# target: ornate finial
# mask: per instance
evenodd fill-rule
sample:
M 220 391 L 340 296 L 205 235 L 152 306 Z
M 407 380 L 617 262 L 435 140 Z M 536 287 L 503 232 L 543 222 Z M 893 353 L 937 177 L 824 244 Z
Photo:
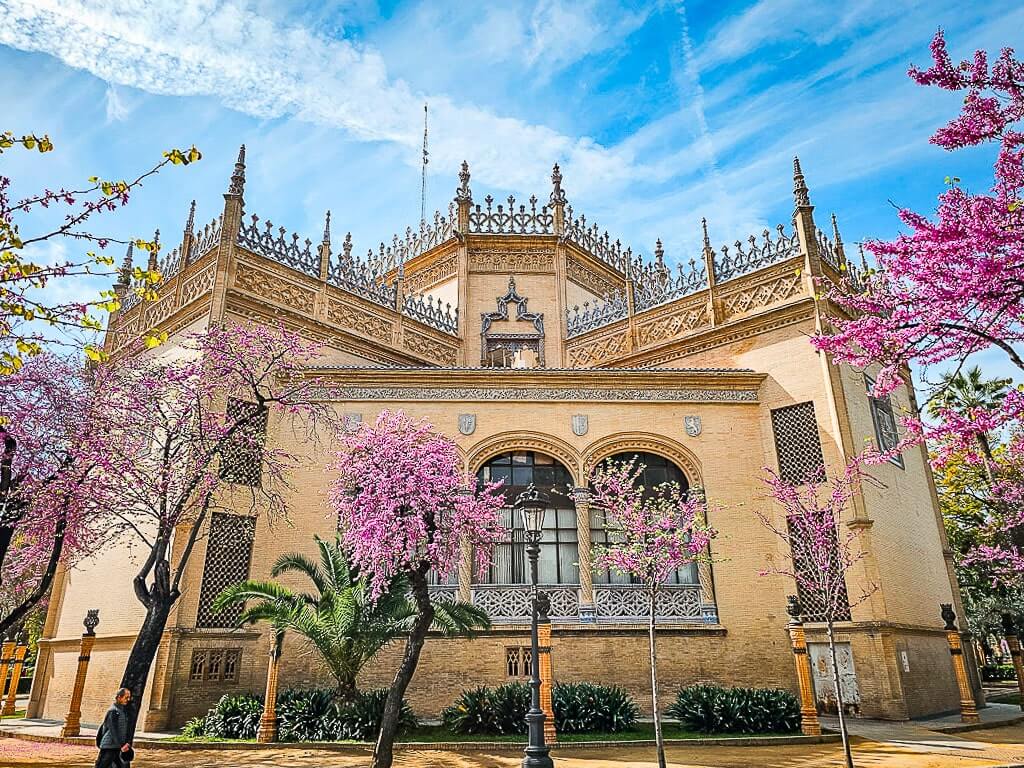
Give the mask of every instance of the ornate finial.
M 702 217 L 703 245 L 704 251 L 707 253 L 713 253 L 708 231 L 708 227 L 706 218 Z
M 842 241 L 837 222 L 837 218 L 834 212 L 831 215 L 831 220 L 833 232 L 833 238 L 836 245 L 841 248 L 842 244 Z
M 133 243 L 129 242 L 125 256 L 120 270 L 118 276 L 118 284 L 126 286 L 130 285 L 133 269 Z
M 343 252 L 345 260 L 349 262 L 351 261 L 352 242 L 351 232 L 347 232 L 343 242 Z
M 656 240 L 656 244 L 654 252 L 657 264 L 658 270 L 664 270 L 664 250 L 662 242 L 660 238 Z
M 456 200 L 462 202 L 470 202 L 472 199 L 472 194 L 469 186 L 470 174 L 468 162 L 464 160 L 461 165 L 459 176 L 460 184 L 456 192 Z
M 538 591 L 536 598 L 536 606 L 538 617 L 538 621 L 541 623 L 547 623 L 549 620 L 549 616 L 551 608 L 551 603 L 547 591 Z
M 797 595 L 789 595 L 787 598 L 787 604 L 786 611 L 794 622 L 800 622 L 803 611 L 803 607 Z
M 956 615 L 952 607 L 952 604 L 940 604 L 941 616 L 945 623 L 945 630 L 950 631 L 956 631 Z
M 85 618 L 83 624 L 86 630 L 85 634 L 91 636 L 95 635 L 95 630 L 99 623 L 99 609 L 89 609 Z
M 796 207 L 810 206 L 809 191 L 806 184 L 798 157 L 794 157 L 794 196 Z
M 160 246 L 159 242 L 160 230 L 156 229 L 154 233 L 152 248 L 149 253 L 147 269 L 152 272 L 157 270 L 158 266 L 158 254 Z
M 868 266 L 864 250 L 863 243 L 858 243 L 859 254 L 860 256 L 861 266 L 866 276 L 868 270 Z
M 331 214 L 330 210 L 326 210 L 325 221 L 322 240 L 323 243 L 328 244 L 330 243 L 331 236 L 330 233 L 330 226 Z
M 245 145 L 242 144 L 239 151 L 238 158 L 235 164 L 233 172 L 231 176 L 228 193 L 229 195 L 242 196 L 244 191 L 245 177 Z
M 559 164 L 555 162 L 552 172 L 551 177 L 553 185 L 553 190 L 550 197 L 550 202 L 554 205 L 566 203 L 566 196 L 561 186 L 562 180 L 562 175 L 560 169 Z
M 194 225 L 194 221 L 196 206 L 196 201 L 192 199 L 191 203 L 185 229 L 185 232 L 191 234 L 193 233 Z

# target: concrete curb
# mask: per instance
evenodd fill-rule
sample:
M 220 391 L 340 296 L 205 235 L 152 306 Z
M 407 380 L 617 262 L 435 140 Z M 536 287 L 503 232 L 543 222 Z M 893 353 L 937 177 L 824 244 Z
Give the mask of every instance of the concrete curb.
M 938 726 L 927 729 L 929 730 L 949 734 L 953 734 L 1009 726 L 1024 723 L 1024 712 L 1020 716 L 992 722 L 984 722 L 973 724 L 955 724 L 944 726 Z
M 374 745 L 331 742 L 278 743 L 261 744 L 254 742 L 170 742 L 166 740 L 154 740 L 138 739 L 134 745 L 139 750 L 217 751 L 268 750 L 316 750 L 370 754 Z M 838 733 L 818 736 L 800 736 L 734 737 L 683 739 L 665 739 L 666 745 L 755 747 L 834 743 L 840 741 Z M 524 744 L 520 742 L 477 741 L 473 742 L 395 742 L 394 751 L 429 750 L 457 752 L 493 751 L 504 752 L 521 752 Z M 59 743 L 82 746 L 94 746 L 94 737 L 62 737 L 13 732 L 0 728 L 0 738 L 10 738 L 39 743 Z M 552 750 L 590 749 L 655 746 L 655 740 L 597 741 L 567 742 L 552 745 Z

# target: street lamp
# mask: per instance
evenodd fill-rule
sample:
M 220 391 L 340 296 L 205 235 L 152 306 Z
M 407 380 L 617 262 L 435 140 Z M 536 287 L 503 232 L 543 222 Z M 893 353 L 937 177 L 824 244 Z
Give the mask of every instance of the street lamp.
M 531 705 L 526 717 L 528 728 L 528 743 L 522 763 L 523 768 L 553 768 L 553 763 L 549 755 L 549 748 L 545 743 L 543 730 L 545 715 L 540 706 L 540 677 L 538 623 L 538 606 L 541 596 L 538 591 L 538 559 L 545 512 L 549 502 L 548 496 L 531 484 L 516 500 L 514 506 L 520 509 L 526 537 L 526 550 L 530 561 L 531 589 Z

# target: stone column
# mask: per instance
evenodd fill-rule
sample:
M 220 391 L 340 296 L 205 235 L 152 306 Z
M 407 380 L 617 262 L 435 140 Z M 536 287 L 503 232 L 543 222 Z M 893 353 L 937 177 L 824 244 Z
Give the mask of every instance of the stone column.
M 15 650 L 13 660 L 13 670 L 11 674 L 10 683 L 6 699 L 0 712 L 4 716 L 13 715 L 15 711 L 16 697 L 25 657 L 27 650 L 27 646 L 18 646 Z
M 463 602 L 472 602 L 473 551 L 471 542 L 465 539 L 460 542 L 460 561 L 458 569 L 458 599 Z
M 92 649 L 95 642 L 95 629 L 99 622 L 98 615 L 98 609 L 87 610 L 87 615 L 83 623 L 86 629 L 82 636 L 80 654 L 68 713 L 61 731 L 61 739 L 80 735 L 80 711 L 86 677 Z
M 549 606 L 546 600 L 539 606 L 538 631 L 538 661 L 541 684 L 540 691 L 540 698 L 541 708 L 545 715 L 544 726 L 544 735 L 545 743 L 552 744 L 557 743 L 557 736 L 554 717 L 552 696 L 553 676 L 551 652 L 551 622 L 548 614 Z
M 1001 618 L 1005 638 L 1008 644 L 1017 680 L 1019 695 L 1019 703 L 1022 710 L 1024 710 L 1024 662 L 1022 662 L 1022 653 L 1018 630 L 1013 616 L 1009 614 L 1003 614 Z
M 790 595 L 788 599 L 787 611 L 792 619 L 787 625 L 792 645 L 800 695 L 801 730 L 804 735 L 819 736 L 822 732 L 817 713 L 813 687 L 812 669 L 809 657 L 801 618 L 802 607 L 796 595 Z
M 0 698 L 4 694 L 8 671 L 13 661 L 14 652 L 16 647 L 16 643 L 12 641 L 4 642 L 0 648 Z
M 271 638 L 271 646 L 265 694 L 265 703 L 257 734 L 257 743 L 263 743 L 276 742 L 278 735 L 278 719 L 276 715 L 276 699 L 278 688 L 278 677 L 279 663 L 283 642 L 283 635 L 279 638 L 275 632 Z
M 596 608 L 594 596 L 591 551 L 590 522 L 590 489 L 586 487 L 575 487 L 572 492 L 577 518 L 579 577 L 580 581 L 579 598 L 579 618 L 581 623 L 592 623 L 596 621 Z
M 945 629 L 960 697 L 961 722 L 971 724 L 979 723 L 980 720 L 972 693 L 963 655 L 963 651 L 960 635 L 955 624 L 956 617 L 951 604 L 940 604 L 942 618 L 945 622 Z
M 715 595 L 712 568 L 710 543 L 708 545 L 702 557 L 696 564 L 700 589 L 701 611 L 701 619 L 704 623 L 717 624 L 719 620 Z M 689 492 L 689 498 L 706 504 L 705 490 L 699 486 L 693 486 Z M 701 522 L 707 524 L 706 510 Z

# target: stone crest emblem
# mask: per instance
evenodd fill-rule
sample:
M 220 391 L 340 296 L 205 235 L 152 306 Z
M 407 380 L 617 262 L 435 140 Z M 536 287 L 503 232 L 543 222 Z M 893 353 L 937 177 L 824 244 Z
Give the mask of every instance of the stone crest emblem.
M 345 430 L 351 432 L 357 430 L 362 420 L 362 413 L 350 413 L 352 412 L 343 414 L 343 426 Z
M 684 426 L 686 434 L 691 437 L 696 437 L 700 435 L 702 431 L 701 416 L 684 416 Z
M 463 435 L 472 435 L 476 428 L 476 414 L 461 414 L 458 418 L 458 426 L 459 432 Z
M 589 426 L 587 415 L 573 415 L 571 420 L 572 430 L 575 435 L 582 436 L 588 432 Z

